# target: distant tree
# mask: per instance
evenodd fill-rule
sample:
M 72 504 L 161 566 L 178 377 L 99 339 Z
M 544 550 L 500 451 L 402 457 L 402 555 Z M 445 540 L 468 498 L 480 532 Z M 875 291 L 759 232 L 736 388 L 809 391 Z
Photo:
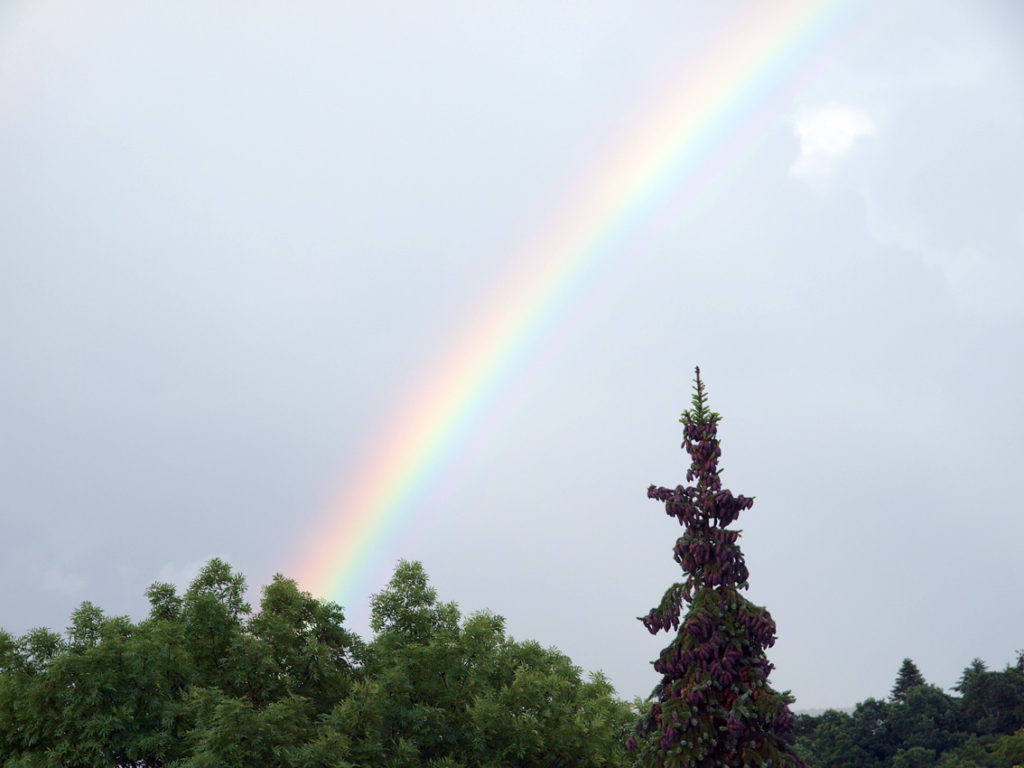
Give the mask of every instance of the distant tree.
M 1009 735 L 1024 727 L 1024 674 L 1009 665 L 1005 670 L 998 672 L 986 671 L 969 675 L 965 681 L 960 704 L 961 725 L 964 730 L 981 735 Z
M 906 694 L 904 701 L 891 704 L 891 729 L 897 744 L 907 750 L 917 747 L 939 754 L 960 745 L 967 737 L 959 731 L 957 701 L 934 685 L 924 684 L 912 687 Z
M 721 416 L 708 408 L 706 392 L 697 367 L 692 406 L 682 414 L 684 448 L 692 460 L 685 479 L 693 485 L 670 488 L 651 486 L 647 495 L 664 503 L 667 514 L 676 518 L 685 531 L 675 544 L 674 556 L 687 578 L 668 589 L 659 606 L 640 619 L 651 633 L 677 629 L 676 636 L 653 665 L 663 679 L 651 694 L 652 704 L 637 726 L 638 736 L 628 741 L 643 766 L 798 766 L 802 763 L 788 748 L 782 737 L 793 728 L 790 693 L 774 691 L 768 682 L 771 666 L 764 651 L 775 643 L 775 624 L 768 611 L 749 602 L 739 591 L 748 587 L 748 572 L 737 541 L 740 531 L 727 528 L 754 500 L 723 489 L 717 464 L 721 453 L 716 429 Z M 686 617 L 680 620 L 683 604 L 688 605 Z
M 976 657 L 964 670 L 960 678 L 953 689 L 961 694 L 966 694 L 969 689 L 982 677 L 987 670 L 985 662 L 980 658 Z
M 982 738 L 971 736 L 967 741 L 955 749 L 946 752 L 941 755 L 935 764 L 937 768 L 1009 768 L 1013 763 L 999 763 L 991 753 L 992 740 L 988 737 Z
M 935 765 L 936 759 L 936 751 L 918 746 L 898 750 L 893 759 L 892 768 L 931 768 Z
M 875 768 L 884 764 L 876 762 L 858 742 L 855 731 L 855 725 L 852 717 L 844 712 L 829 710 L 816 719 L 818 723 L 812 732 L 799 734 L 794 748 L 797 754 L 812 768 Z
M 918 686 L 925 685 L 926 682 L 918 668 L 910 658 L 905 658 L 902 663 L 892 690 L 890 696 L 891 700 L 895 702 L 900 702 L 905 701 L 908 692 L 913 688 Z
M 996 741 L 992 748 L 992 752 L 1003 766 L 1019 766 L 1024 765 L 1024 727 L 1011 734 L 1003 736 Z
M 904 664 L 901 670 L 906 681 L 921 681 L 906 688 L 902 701 L 881 701 L 869 699 L 857 705 L 852 716 L 831 712 L 816 718 L 799 717 L 795 750 L 810 768 L 884 768 L 1010 768 L 1024 765 L 1024 676 L 1014 664 L 999 672 L 988 671 L 983 661 L 976 658 L 966 667 L 954 689 L 962 695 L 953 698 L 936 686 L 924 682 L 915 666 Z
M 973 736 L 959 747 L 943 754 L 935 765 L 939 768 L 1007 768 L 1024 765 L 1024 728 L 1012 734 L 1004 735 L 996 739 L 990 736 Z
M 851 720 L 851 726 L 854 742 L 867 753 L 867 758 L 862 763 L 862 768 L 872 765 L 881 767 L 889 764 L 892 756 L 898 747 L 897 738 L 893 732 L 892 713 L 893 705 L 885 701 L 870 698 L 856 705 Z
M 815 715 L 804 713 L 794 714 L 794 726 L 792 730 L 788 735 L 789 740 L 794 740 L 799 737 L 809 735 L 814 732 L 820 723 L 824 712 Z

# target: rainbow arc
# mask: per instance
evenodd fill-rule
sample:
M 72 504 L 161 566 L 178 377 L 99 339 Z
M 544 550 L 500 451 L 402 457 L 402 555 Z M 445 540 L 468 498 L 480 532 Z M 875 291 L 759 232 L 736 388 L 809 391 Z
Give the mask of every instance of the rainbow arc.
M 866 10 L 875 3 L 834 0 L 785 0 L 748 3 L 720 24 L 701 49 L 688 54 L 664 82 L 625 138 L 594 164 L 592 172 L 576 186 L 579 192 L 519 254 L 517 270 L 489 295 L 463 337 L 455 339 L 428 377 L 411 388 L 407 399 L 363 456 L 347 470 L 342 492 L 327 510 L 296 558 L 294 572 L 303 588 L 349 607 L 366 596 L 359 594 L 367 573 L 379 563 L 381 548 L 423 510 L 416 504 L 445 471 L 505 387 L 581 299 L 580 287 L 612 270 L 624 268 L 661 229 L 684 215 L 714 182 L 739 163 L 745 151 L 789 107 L 793 95 L 827 61 L 855 41 L 868 22 Z

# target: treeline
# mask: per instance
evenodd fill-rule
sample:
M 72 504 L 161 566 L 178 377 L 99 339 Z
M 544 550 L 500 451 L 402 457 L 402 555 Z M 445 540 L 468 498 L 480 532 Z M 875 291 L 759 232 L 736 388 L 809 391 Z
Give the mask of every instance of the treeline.
M 518 642 L 506 635 L 503 618 L 486 612 L 463 617 L 454 603 L 440 603 L 419 563 L 400 563 L 388 587 L 372 598 L 373 641 L 365 642 L 344 627 L 342 610 L 335 604 L 316 600 L 279 575 L 264 589 L 257 613 L 245 602 L 245 579 L 220 560 L 212 560 L 181 596 L 172 585 L 157 582 L 148 589 L 150 616 L 139 622 L 108 616 L 88 601 L 75 611 L 65 634 L 36 628 L 18 639 L 0 629 L 0 765 L 4 768 L 158 766 L 181 768 L 351 768 L 377 766 L 443 768 L 628 766 L 625 743 L 635 724 L 634 709 L 615 698 L 611 684 L 598 673 L 585 680 L 567 656 L 533 642 Z
M 625 749 L 645 702 L 622 703 L 600 673 L 583 680 L 580 669 L 558 650 L 507 637 L 502 617 L 485 612 L 463 617 L 455 603 L 439 601 L 420 563 L 400 563 L 387 587 L 371 599 L 373 639 L 367 642 L 345 628 L 341 607 L 303 593 L 292 580 L 277 576 L 263 590 L 257 612 L 245 602 L 245 578 L 216 558 L 206 565 L 182 596 L 170 584 L 154 583 L 147 591 L 150 615 L 137 623 L 83 602 L 64 634 L 37 628 L 18 638 L 0 629 L 0 768 L 251 768 L 535 768 L 626 768 L 639 759 Z M 1008 768 L 1024 765 L 1024 653 L 1013 666 L 990 672 L 978 658 L 965 669 L 953 696 L 926 682 L 911 659 L 905 659 L 888 700 L 864 700 L 849 714 L 832 710 L 819 716 L 799 715 L 786 741 L 809 768 Z
M 857 705 L 852 714 L 831 710 L 819 716 L 798 715 L 793 734 L 795 751 L 812 768 L 1007 768 L 1024 765 L 1024 656 L 1022 652 L 1015 666 L 1007 666 L 1003 671 L 989 671 L 980 659 L 976 659 L 966 668 L 954 689 L 960 695 L 950 696 L 938 687 L 927 683 L 911 659 L 904 660 L 888 700 L 869 699 Z

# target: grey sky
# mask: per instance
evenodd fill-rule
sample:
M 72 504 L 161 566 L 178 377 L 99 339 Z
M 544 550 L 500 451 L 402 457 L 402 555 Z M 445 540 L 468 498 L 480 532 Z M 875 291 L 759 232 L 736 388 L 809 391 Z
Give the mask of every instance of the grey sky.
M 0 625 L 16 633 L 38 625 L 60 627 L 85 598 L 113 613 L 145 614 L 144 586 L 160 578 L 186 583 L 200 562 L 221 555 L 258 586 L 286 567 L 383 422 L 461 333 L 533 236 L 558 216 L 578 183 L 659 93 L 665 74 L 721 25 L 723 3 L 280 3 L 66 4 L 36 0 L 0 5 Z M 647 664 L 667 638 L 650 638 L 638 621 L 679 573 L 670 555 L 678 530 L 644 490 L 684 481 L 678 414 L 687 405 L 693 366 L 700 363 L 722 423 L 725 485 L 758 501 L 740 520 L 753 600 L 769 607 L 779 626 L 773 683 L 796 694 L 799 707 L 841 706 L 888 693 L 902 657 L 912 656 L 928 680 L 949 688 L 975 655 L 998 668 L 1024 646 L 1024 618 L 1013 590 L 1024 581 L 1018 471 L 1024 459 L 1021 350 L 1024 346 L 1024 16 L 1015 2 L 867 3 L 856 15 L 874 20 L 775 109 L 741 162 L 545 340 L 437 482 L 414 525 L 374 557 L 377 589 L 398 557 L 422 560 L 443 598 L 507 615 L 511 634 L 558 646 L 587 669 L 605 669 L 623 696 L 646 694 L 657 680 Z M 366 632 L 366 600 L 345 607 L 354 628 Z

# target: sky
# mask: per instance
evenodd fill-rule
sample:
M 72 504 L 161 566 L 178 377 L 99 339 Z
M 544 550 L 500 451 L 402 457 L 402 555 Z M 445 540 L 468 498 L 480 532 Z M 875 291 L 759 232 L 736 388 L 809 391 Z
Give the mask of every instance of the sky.
M 185 587 L 205 561 L 219 556 L 247 576 L 254 599 L 277 571 L 344 607 L 349 626 L 368 637 L 368 605 L 400 558 L 422 561 L 441 599 L 506 616 L 509 634 L 560 648 L 585 670 L 604 670 L 623 697 L 646 696 L 658 681 L 649 664 L 669 638 L 649 635 L 638 621 L 680 575 L 670 553 L 680 530 L 645 490 L 685 482 L 679 413 L 687 407 L 696 364 L 722 420 L 724 485 L 757 501 L 739 520 L 753 599 L 776 618 L 772 684 L 797 696 L 796 709 L 840 707 L 888 695 L 903 657 L 913 658 L 928 681 L 949 689 L 975 656 L 1000 669 L 1023 647 L 1024 519 L 1017 472 L 1024 461 L 1024 144 L 1024 13 L 1016 2 L 613 2 L 139 3 L 5 0 L 0 14 L 0 626 L 19 634 L 37 625 L 61 629 L 84 599 L 115 615 L 146 616 L 145 587 L 157 580 Z M 434 412 L 452 434 L 400 463 L 406 415 L 427 414 L 426 393 L 471 339 L 490 355 L 447 390 L 468 410 Z M 373 537 L 336 540 L 356 510 L 352 491 L 379 469 L 382 488 L 417 478 L 401 501 L 361 511 L 382 521 Z M 358 548 L 357 576 L 342 585 L 317 576 Z

